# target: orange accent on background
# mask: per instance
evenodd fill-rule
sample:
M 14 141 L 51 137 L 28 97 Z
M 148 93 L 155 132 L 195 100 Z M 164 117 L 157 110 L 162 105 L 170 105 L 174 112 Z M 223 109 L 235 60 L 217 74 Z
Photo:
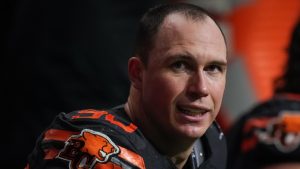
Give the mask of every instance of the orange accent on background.
M 285 64 L 287 55 L 286 55 L 285 50 L 288 46 L 292 29 L 293 29 L 296 20 L 300 14 L 300 0 L 251 0 L 234 10 L 228 18 L 232 25 L 233 46 L 238 56 L 242 57 L 251 81 L 258 101 L 262 101 L 270 98 L 273 94 L 273 80 L 281 74 Z

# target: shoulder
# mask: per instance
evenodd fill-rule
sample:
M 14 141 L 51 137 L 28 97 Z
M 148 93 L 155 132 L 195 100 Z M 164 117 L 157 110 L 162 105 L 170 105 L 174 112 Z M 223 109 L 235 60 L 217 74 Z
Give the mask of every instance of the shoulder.
M 41 136 L 38 141 L 35 148 L 29 157 L 29 164 L 31 169 L 36 168 L 54 167 L 75 168 L 105 168 L 109 169 L 116 168 L 139 168 L 143 169 L 148 168 L 155 168 L 160 169 L 170 168 L 171 164 L 169 160 L 156 151 L 146 139 L 135 125 L 131 121 L 121 106 L 110 110 L 98 110 L 90 109 L 75 111 L 68 113 L 63 113 L 59 114 L 50 126 L 45 131 Z
M 62 113 L 57 117 L 56 122 L 57 123 L 65 123 L 70 124 L 70 127 L 74 126 L 77 128 L 92 128 L 98 130 L 100 130 L 104 128 L 110 128 L 118 132 L 127 134 L 134 133 L 137 129 L 136 125 L 134 125 L 126 114 L 124 110 L 120 109 L 99 110 L 91 109 L 83 109 L 85 110 L 72 111 L 74 112 L 66 113 Z
M 29 166 L 36 166 L 38 168 L 47 166 L 48 167 L 69 166 L 69 168 L 93 167 L 116 168 L 122 166 L 126 166 L 129 168 L 136 167 L 145 168 L 144 160 L 137 150 L 136 146 L 140 140 L 134 138 L 138 137 L 136 134 L 137 127 L 133 124 L 124 116 L 117 114 L 122 112 L 117 112 L 114 110 L 98 110 L 89 109 L 85 110 L 82 110 L 59 114 L 53 122 L 44 132 L 39 139 L 36 146 L 29 159 Z
M 107 140 L 101 142 L 111 143 L 112 141 L 116 144 L 126 147 L 135 148 L 135 143 L 138 139 L 138 130 L 137 126 L 133 124 L 126 114 L 124 110 L 120 109 L 97 110 L 93 109 L 85 109 L 83 110 L 73 111 L 69 113 L 60 113 L 44 134 L 44 138 L 48 138 L 60 136 L 65 136 L 65 139 L 62 141 L 78 140 L 78 137 L 86 143 L 90 141 L 97 142 L 101 140 Z

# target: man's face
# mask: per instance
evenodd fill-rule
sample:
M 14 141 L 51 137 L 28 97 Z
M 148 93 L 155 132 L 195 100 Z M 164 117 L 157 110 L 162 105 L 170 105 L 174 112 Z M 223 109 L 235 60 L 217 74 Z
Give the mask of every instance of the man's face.
M 202 136 L 218 114 L 221 105 L 226 79 L 226 46 L 222 34 L 214 22 L 209 17 L 203 21 L 196 21 L 189 19 L 179 14 L 172 14 L 165 19 L 156 37 L 155 44 L 149 55 L 148 63 L 142 72 L 142 98 L 143 110 L 146 114 L 144 121 L 153 125 L 147 127 L 153 127 L 163 135 L 167 133 L 171 136 L 182 136 L 190 138 L 194 138 Z

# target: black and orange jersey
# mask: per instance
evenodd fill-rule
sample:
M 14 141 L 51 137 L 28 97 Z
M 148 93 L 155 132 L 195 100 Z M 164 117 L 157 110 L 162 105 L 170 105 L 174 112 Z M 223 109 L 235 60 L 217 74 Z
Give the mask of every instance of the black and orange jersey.
M 81 169 L 176 169 L 171 160 L 157 151 L 143 135 L 137 126 L 133 124 L 125 112 L 123 106 L 119 106 L 109 110 L 97 110 L 89 109 L 59 114 L 48 128 L 45 130 L 37 141 L 35 148 L 28 158 L 28 163 L 25 169 L 39 169 L 43 168 L 47 169 L 58 168 Z M 226 148 L 225 139 L 217 124 L 213 123 L 204 136 L 195 144 L 194 149 L 185 167 L 187 169 L 224 169 L 226 164 Z
M 279 94 L 281 95 L 276 95 L 271 99 L 256 105 L 237 120 L 227 134 L 228 144 L 228 169 L 239 169 L 241 168 L 246 169 L 261 168 L 264 166 L 284 162 L 300 162 L 300 94 Z

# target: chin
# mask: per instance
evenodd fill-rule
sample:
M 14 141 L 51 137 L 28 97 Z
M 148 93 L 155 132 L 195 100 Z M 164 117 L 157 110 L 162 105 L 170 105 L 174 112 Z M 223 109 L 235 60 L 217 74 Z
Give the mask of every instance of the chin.
M 207 127 L 200 127 L 188 126 L 188 127 L 186 126 L 182 128 L 181 129 L 180 131 L 183 136 L 189 138 L 194 138 L 196 139 L 203 136 L 205 133 L 207 129 Z

